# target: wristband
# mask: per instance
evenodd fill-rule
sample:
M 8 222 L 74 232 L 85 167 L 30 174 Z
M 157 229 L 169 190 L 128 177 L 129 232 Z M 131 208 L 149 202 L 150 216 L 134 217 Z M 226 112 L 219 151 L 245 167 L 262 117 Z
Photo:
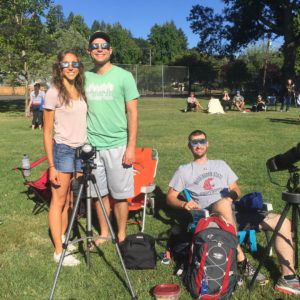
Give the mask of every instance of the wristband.
M 232 199 L 234 203 L 238 198 L 238 194 L 233 190 L 228 193 L 228 197 Z
M 184 210 L 188 202 L 184 202 L 182 206 L 181 206 Z
M 51 169 L 49 168 L 55 167 L 55 165 L 51 165 L 47 168 Z

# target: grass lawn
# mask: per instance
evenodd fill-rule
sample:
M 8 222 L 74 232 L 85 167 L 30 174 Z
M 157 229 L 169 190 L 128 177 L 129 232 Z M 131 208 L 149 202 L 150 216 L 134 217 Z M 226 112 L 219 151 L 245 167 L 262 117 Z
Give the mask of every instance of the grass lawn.
M 275 211 L 280 212 L 285 204 L 281 199 L 281 192 L 286 189 L 270 183 L 265 166 L 266 160 L 274 155 L 285 152 L 299 142 L 299 109 L 292 108 L 289 113 L 270 111 L 263 113 L 251 113 L 243 114 L 235 111 L 222 115 L 209 115 L 205 113 L 182 113 L 185 103 L 185 99 L 152 99 L 146 98 L 140 100 L 139 111 L 139 127 L 138 146 L 155 147 L 159 153 L 159 162 L 156 183 L 157 187 L 155 216 L 147 216 L 145 232 L 157 237 L 163 235 L 176 223 L 176 214 L 164 205 L 169 180 L 179 165 L 191 161 L 191 155 L 187 147 L 187 136 L 194 129 L 202 129 L 207 132 L 210 144 L 209 155 L 210 159 L 224 159 L 239 176 L 239 183 L 243 194 L 253 191 L 262 191 L 265 200 L 272 203 Z M 20 174 L 11 170 L 15 166 L 20 165 L 22 154 L 28 153 L 32 162 L 43 154 L 42 131 L 30 129 L 31 121 L 23 116 L 23 102 L 18 100 L 13 101 L 0 101 L 0 144 L 1 177 L 0 184 L 1 197 L 0 208 L 0 269 L 0 299 L 48 299 L 53 281 L 56 265 L 52 260 L 53 248 L 49 236 L 46 210 L 34 216 L 32 212 L 35 203 L 27 199 Z M 112 243 L 102 245 L 100 253 L 92 253 L 90 270 L 86 267 L 83 256 L 83 245 L 79 246 L 80 251 L 77 255 L 83 263 L 77 268 L 62 268 L 55 293 L 55 299 L 131 299 L 124 274 Z M 176 283 L 181 285 L 181 299 L 191 299 L 177 277 L 173 273 L 173 265 L 163 265 L 158 261 L 156 270 L 128 271 L 139 299 L 152 299 L 151 288 L 160 283 Z M 270 283 L 265 287 L 255 286 L 251 292 L 244 286 L 236 291 L 232 299 L 293 299 L 273 291 L 274 282 L 279 276 L 277 260 L 274 256 L 266 262 L 261 271 L 270 278 Z M 265 242 L 263 235 L 258 235 L 260 247 L 258 253 L 247 255 L 256 265 L 264 250 Z M 284 186 L 288 178 L 288 171 L 271 174 L 275 180 Z M 137 227 L 131 224 L 128 228 L 128 233 L 137 232 Z M 163 252 L 163 245 L 157 245 L 157 253 Z M 81 224 L 85 224 L 85 219 L 80 219 Z M 202 99 L 201 104 L 207 104 Z M 39 175 L 34 172 L 33 177 Z

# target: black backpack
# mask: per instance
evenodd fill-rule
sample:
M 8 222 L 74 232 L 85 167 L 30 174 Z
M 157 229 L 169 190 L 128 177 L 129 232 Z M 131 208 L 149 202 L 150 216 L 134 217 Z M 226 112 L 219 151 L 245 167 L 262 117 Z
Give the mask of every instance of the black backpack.
M 190 249 L 189 260 L 185 268 L 183 276 L 183 280 L 188 290 L 194 298 L 204 300 L 208 299 L 213 300 L 219 299 L 224 300 L 230 298 L 237 284 L 237 250 L 238 240 L 236 235 L 236 231 L 232 225 L 227 223 L 218 217 L 211 217 L 200 219 L 196 227 L 192 240 L 192 244 Z

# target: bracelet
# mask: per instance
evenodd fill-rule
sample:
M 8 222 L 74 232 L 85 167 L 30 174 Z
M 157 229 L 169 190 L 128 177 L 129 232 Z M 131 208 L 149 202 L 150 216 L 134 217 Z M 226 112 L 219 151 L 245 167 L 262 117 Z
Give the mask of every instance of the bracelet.
M 55 167 L 55 165 L 51 165 L 47 168 L 51 169 L 49 168 Z

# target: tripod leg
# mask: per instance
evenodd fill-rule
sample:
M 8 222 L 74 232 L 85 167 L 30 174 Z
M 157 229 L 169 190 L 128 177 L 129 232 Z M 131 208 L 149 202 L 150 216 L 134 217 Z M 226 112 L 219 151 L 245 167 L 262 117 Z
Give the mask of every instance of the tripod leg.
M 93 234 L 92 229 L 92 219 L 91 200 L 91 194 L 89 182 L 87 183 L 86 192 L 86 210 L 87 218 L 86 227 L 87 245 L 86 253 L 87 257 L 87 264 L 90 268 L 90 249 L 92 245 Z
M 292 204 L 292 227 L 294 246 L 295 267 L 294 265 L 295 269 L 298 269 L 298 231 L 298 222 L 299 210 L 299 206 L 296 204 Z
M 109 228 L 110 233 L 112 238 L 113 243 L 115 244 L 116 250 L 118 255 L 123 269 L 128 283 L 129 288 L 131 293 L 132 299 L 137 299 L 137 296 L 134 290 L 132 285 L 128 274 L 119 248 L 118 242 L 117 244 L 115 234 L 112 227 L 112 226 L 105 208 L 101 197 L 100 192 L 96 183 L 96 180 L 94 175 L 92 173 L 91 178 L 92 182 L 98 198 L 99 203 L 104 215 L 106 221 Z
M 260 270 L 269 253 L 275 239 L 275 238 L 279 231 L 285 219 L 291 205 L 290 203 L 287 203 L 284 208 L 284 209 L 272 235 L 270 240 L 267 245 L 263 258 L 260 262 L 258 267 L 255 272 L 249 286 L 250 290 L 251 289 Z
M 83 184 L 80 184 L 79 188 L 79 192 L 77 196 L 71 217 L 70 223 L 67 231 L 65 240 L 63 244 L 63 251 L 60 258 L 56 271 L 53 284 L 50 295 L 49 300 L 52 300 L 54 295 L 55 290 L 59 275 L 66 252 L 70 236 L 71 231 L 75 220 L 78 209 L 81 196 L 83 189 Z

